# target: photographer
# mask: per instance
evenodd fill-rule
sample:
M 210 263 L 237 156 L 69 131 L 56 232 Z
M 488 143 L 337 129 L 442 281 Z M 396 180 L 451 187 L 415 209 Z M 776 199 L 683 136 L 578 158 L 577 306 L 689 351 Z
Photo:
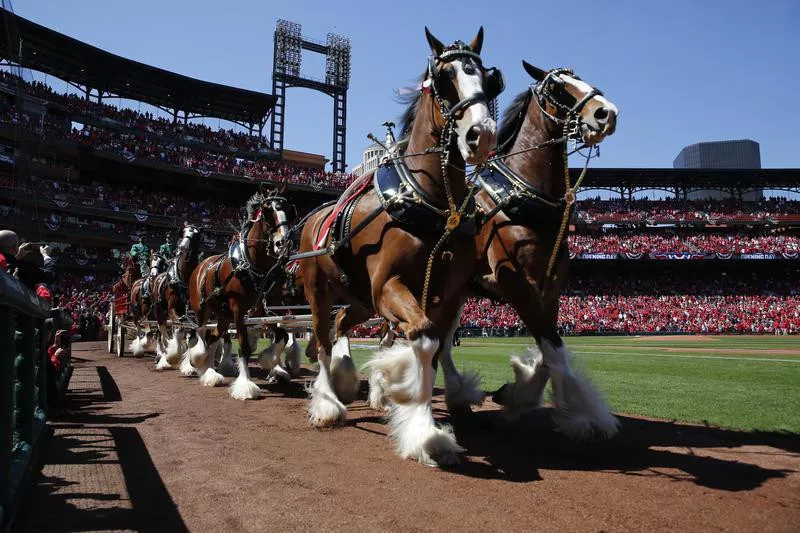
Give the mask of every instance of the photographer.
M 0 269 L 12 276 L 31 289 L 36 291 L 39 296 L 50 299 L 50 293 L 46 285 L 55 282 L 55 262 L 50 256 L 50 248 L 45 244 L 41 243 L 38 250 L 43 260 L 43 266 L 39 267 L 33 261 L 24 259 L 35 251 L 35 243 L 26 242 L 20 245 L 19 238 L 15 232 L 8 230 L 0 230 Z

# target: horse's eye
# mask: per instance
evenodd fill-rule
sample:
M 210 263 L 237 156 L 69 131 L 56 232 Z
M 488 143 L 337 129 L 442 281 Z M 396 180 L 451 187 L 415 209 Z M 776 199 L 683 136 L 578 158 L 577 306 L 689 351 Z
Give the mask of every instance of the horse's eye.
M 463 66 L 463 71 L 468 75 L 473 75 L 475 72 L 475 68 L 473 64 L 471 63 L 465 63 Z

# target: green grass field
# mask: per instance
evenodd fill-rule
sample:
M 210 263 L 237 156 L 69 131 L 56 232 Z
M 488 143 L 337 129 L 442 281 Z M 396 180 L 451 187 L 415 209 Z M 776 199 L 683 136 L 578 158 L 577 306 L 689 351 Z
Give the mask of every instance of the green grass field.
M 572 337 L 565 340 L 577 358 L 574 366 L 582 368 L 605 395 L 615 412 L 710 424 L 716 426 L 747 430 L 778 431 L 800 434 L 800 337 L 750 336 L 721 336 L 700 338 L 626 337 Z M 508 361 L 511 355 L 524 355 L 533 340 L 529 338 L 465 338 L 453 354 L 459 369 L 476 369 L 482 377 L 484 390 L 493 391 L 514 378 Z M 353 355 L 359 368 L 367 361 L 377 341 L 353 342 Z M 265 348 L 269 342 L 260 340 L 258 350 Z M 443 387 L 443 379 L 440 371 L 436 384 Z
M 603 392 L 616 412 L 712 424 L 716 426 L 748 430 L 785 431 L 800 434 L 800 337 L 720 337 L 679 339 L 616 337 L 587 337 L 567 338 L 567 344 L 575 354 L 577 362 Z M 454 356 L 457 367 L 474 369 L 480 372 L 485 390 L 492 391 L 512 378 L 509 355 L 524 354 L 531 338 L 492 338 L 488 339 L 464 339 L 461 346 L 455 349 Z M 353 354 L 359 367 L 370 357 L 371 350 L 354 346 Z M 772 350 L 782 350 L 788 353 L 768 353 Z M 441 371 L 436 382 L 442 386 Z

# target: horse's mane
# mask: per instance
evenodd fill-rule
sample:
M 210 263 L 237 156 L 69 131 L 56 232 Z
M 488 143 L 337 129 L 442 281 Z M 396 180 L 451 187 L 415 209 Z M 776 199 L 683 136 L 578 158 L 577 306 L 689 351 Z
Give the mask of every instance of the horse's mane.
M 532 95 L 530 88 L 515 97 L 505 111 L 497 133 L 497 146 L 502 146 L 507 142 L 506 151 L 514 141 L 508 142 L 518 131 L 520 124 L 525 118 L 526 111 Z
M 397 98 L 398 102 L 407 106 L 405 110 L 400 117 L 401 131 L 401 138 L 409 135 L 413 127 L 416 116 L 418 104 L 422 94 L 420 90 L 415 90 L 410 93 Z M 427 70 L 419 79 L 420 84 L 427 76 Z
M 251 219 L 253 218 L 256 210 L 261 207 L 262 203 L 264 202 L 265 198 L 260 192 L 256 192 L 247 200 L 246 205 L 246 210 L 248 218 Z

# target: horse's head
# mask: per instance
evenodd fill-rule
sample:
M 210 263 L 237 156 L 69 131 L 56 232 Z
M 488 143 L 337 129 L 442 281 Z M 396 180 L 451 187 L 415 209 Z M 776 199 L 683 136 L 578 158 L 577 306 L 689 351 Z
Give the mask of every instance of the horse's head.
M 162 271 L 165 264 L 165 259 L 159 254 L 155 252 L 151 252 L 150 257 L 150 275 L 153 276 L 157 275 L 158 273 Z
M 537 83 L 532 90 L 537 103 L 548 116 L 556 121 L 577 120 L 578 129 L 575 133 L 586 145 L 591 146 L 598 144 L 615 132 L 618 108 L 605 97 L 601 91 L 593 87 L 574 74 L 571 69 L 557 68 L 546 72 L 524 61 L 523 67 Z
M 497 97 L 504 88 L 504 82 L 501 72 L 494 68 L 488 69 L 483 66 L 480 55 L 483 39 L 483 27 L 469 45 L 457 40 L 453 45 L 446 47 L 425 28 L 425 32 L 432 54 L 429 60 L 427 74 L 423 84 L 423 92 L 430 92 L 438 105 L 437 114 L 434 119 L 442 129 L 448 121 L 454 122 L 457 145 L 462 156 L 468 164 L 481 164 L 486 161 L 494 144 L 496 125 L 489 108 L 489 103 Z
M 196 249 L 200 242 L 201 230 L 195 226 L 186 224 L 181 233 L 181 239 L 178 245 L 178 249 L 179 253 L 186 253 Z
M 262 233 L 270 236 L 266 240 L 269 253 L 275 256 L 280 256 L 286 251 L 289 243 L 289 223 L 287 212 L 288 201 L 281 194 L 281 190 L 270 190 L 262 186 L 261 191 L 250 198 L 247 203 L 248 224 L 257 225 L 261 228 Z

